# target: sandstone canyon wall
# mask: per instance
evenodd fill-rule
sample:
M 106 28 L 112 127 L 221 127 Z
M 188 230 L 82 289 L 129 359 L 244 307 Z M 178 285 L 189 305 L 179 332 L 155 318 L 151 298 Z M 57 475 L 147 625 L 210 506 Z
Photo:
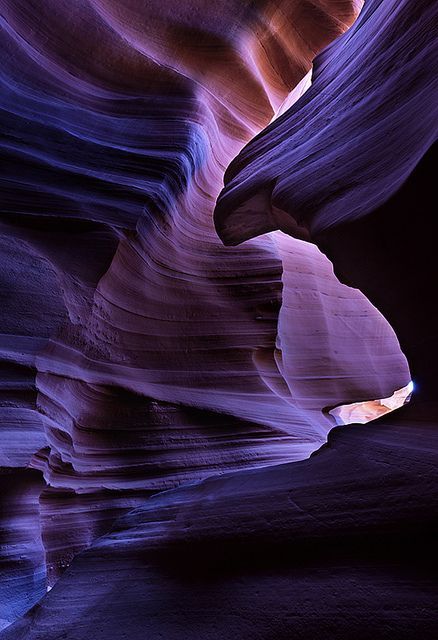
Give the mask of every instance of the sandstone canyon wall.
M 93 0 L 1 0 L 1 72 L 0 367 L 0 537 L 0 637 L 7 639 L 207 638 L 390 638 L 433 637 L 436 614 L 431 568 L 424 559 L 432 548 L 436 458 L 434 386 L 436 343 L 430 300 L 435 265 L 429 232 L 431 147 L 437 132 L 436 8 L 424 0 L 301 0 L 219 1 Z M 421 381 L 409 406 L 412 379 Z

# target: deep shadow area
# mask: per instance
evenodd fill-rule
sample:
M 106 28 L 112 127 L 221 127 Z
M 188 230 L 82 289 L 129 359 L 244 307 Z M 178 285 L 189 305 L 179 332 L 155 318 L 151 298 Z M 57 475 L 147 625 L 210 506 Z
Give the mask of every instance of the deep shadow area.
M 432 190 L 434 170 L 437 160 L 436 144 L 424 157 L 399 191 L 377 210 L 360 220 L 328 229 L 313 239 L 333 263 L 335 271 L 340 280 L 346 284 L 360 289 L 385 316 L 394 329 L 409 363 L 415 385 L 415 395 L 423 399 L 432 399 L 436 393 L 436 382 L 438 378 L 438 344 L 435 309 L 436 284 L 438 280 L 438 266 L 436 258 L 437 240 L 433 228 L 434 211 Z
M 395 522 L 392 532 L 371 533 L 359 532 L 355 535 L 318 537 L 301 540 L 275 541 L 272 536 L 255 535 L 250 538 L 246 535 L 226 540 L 213 537 L 192 541 L 181 541 L 168 547 L 155 554 L 148 554 L 142 559 L 146 566 L 151 560 L 159 566 L 163 574 L 185 583 L 195 582 L 208 583 L 224 581 L 241 576 L 255 576 L 267 573 L 281 575 L 301 571 L 311 572 L 315 568 L 329 570 L 335 567 L 366 567 L 374 571 L 378 569 L 391 573 L 402 574 L 414 581 L 426 578 L 433 580 L 437 573 L 437 563 L 434 550 L 438 531 L 436 522 L 432 516 L 416 526 L 407 527 L 401 522 L 401 532 L 397 532 Z M 142 561 L 140 553 L 137 560 Z

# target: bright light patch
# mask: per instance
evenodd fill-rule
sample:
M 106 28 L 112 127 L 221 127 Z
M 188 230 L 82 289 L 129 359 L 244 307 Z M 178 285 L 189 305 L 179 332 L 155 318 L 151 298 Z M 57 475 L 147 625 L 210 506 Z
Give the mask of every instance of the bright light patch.
M 414 384 L 411 380 L 406 386 L 394 392 L 390 397 L 381 399 L 342 405 L 330 410 L 329 414 L 335 418 L 337 425 L 345 425 L 355 423 L 364 424 L 382 416 L 402 406 L 409 401 L 414 388 Z

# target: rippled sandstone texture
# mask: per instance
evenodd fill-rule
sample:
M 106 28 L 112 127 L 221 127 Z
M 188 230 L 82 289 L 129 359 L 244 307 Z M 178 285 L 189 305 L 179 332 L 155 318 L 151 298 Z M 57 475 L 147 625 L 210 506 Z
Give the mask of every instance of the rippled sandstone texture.
M 427 634 L 433 618 L 430 578 L 394 580 L 384 557 L 357 574 L 340 553 L 328 568 L 318 560 L 325 546 L 353 535 L 336 524 L 341 510 L 365 538 L 385 522 L 379 558 L 398 525 L 406 538 L 428 527 L 425 509 L 434 459 L 423 454 L 431 451 L 429 417 L 406 429 L 406 447 L 391 460 L 400 432 L 391 430 L 389 450 L 378 464 L 362 458 L 381 431 L 360 431 L 349 456 L 311 458 L 308 462 L 243 473 L 242 469 L 303 460 L 324 443 L 333 424 L 330 407 L 387 397 L 410 382 L 409 368 L 391 326 L 362 293 L 339 282 L 328 259 L 308 238 L 325 227 L 307 224 L 305 199 L 297 200 L 292 211 L 260 185 L 260 173 L 308 191 L 316 214 L 326 210 L 321 194 L 328 194 L 334 224 L 357 212 L 339 193 L 356 192 L 361 167 L 348 159 L 353 152 L 368 166 L 375 162 L 389 196 L 411 170 L 433 138 L 430 67 L 424 62 L 429 46 L 430 5 L 401 3 L 391 18 L 392 3 L 368 2 L 355 26 L 317 58 L 313 87 L 294 105 L 307 86 L 313 57 L 353 22 L 361 2 L 182 3 L 88 1 L 71 6 L 61 2 L 2 2 L 2 185 L 2 318 L 1 461 L 5 483 L 2 625 L 6 627 L 42 597 L 46 582 L 51 587 L 78 552 L 91 545 L 36 609 L 5 632 L 5 637 L 113 637 L 115 625 L 127 637 L 142 637 L 146 631 L 167 637 L 278 637 L 324 629 L 323 617 L 344 617 L 344 627 L 327 627 L 348 637 L 348 620 L 356 619 L 355 639 L 363 622 L 357 605 L 348 617 L 350 585 L 359 581 L 369 612 L 387 597 L 390 621 L 381 634 L 410 627 L 397 613 L 403 608 L 415 615 L 426 607 L 421 630 Z M 296 528 L 302 526 L 301 539 L 315 539 L 310 523 L 320 518 L 318 502 L 302 524 L 295 510 L 283 509 L 272 474 L 281 474 L 282 492 L 295 492 L 302 468 L 308 493 L 315 497 L 328 482 L 320 505 L 333 505 L 317 548 L 314 586 L 309 590 L 311 627 L 301 626 L 285 604 L 305 590 L 289 576 L 281 593 L 277 578 L 253 577 L 257 598 L 228 610 L 206 575 L 194 577 L 195 591 L 184 584 L 195 567 L 224 552 L 223 530 L 239 551 L 242 538 L 261 537 L 253 559 L 267 557 L 268 573 L 282 573 L 281 561 L 268 559 L 277 534 L 294 541 Z M 213 226 L 213 212 L 227 166 L 252 138 L 230 169 L 214 215 L 220 236 L 228 242 L 221 220 L 235 220 L 234 199 L 246 198 L 237 215 L 243 235 L 233 235 L 232 243 L 278 228 L 292 234 L 269 233 L 232 248 L 224 248 Z M 185 520 L 170 559 L 189 557 L 178 578 L 168 577 L 167 542 L 175 528 L 159 510 L 169 497 L 176 518 Z M 392 46 L 405 82 L 419 88 L 397 96 L 401 120 L 392 122 L 394 69 L 381 61 Z M 364 215 L 382 203 L 382 185 L 366 175 Z M 232 470 L 232 481 L 220 478 L 147 501 L 150 494 Z M 137 507 L 143 521 L 121 520 L 116 548 L 112 535 L 92 545 L 123 514 Z M 341 614 L 331 601 L 318 613 L 321 591 L 341 591 Z M 334 178 L 327 149 L 317 141 L 326 134 L 337 142 Z M 377 122 L 362 117 L 366 102 L 389 114 Z M 229 556 L 233 580 L 246 582 L 236 551 Z M 425 496 L 412 511 L 403 491 L 411 475 L 423 478 L 409 490 L 410 501 Z M 325 237 L 323 247 L 337 266 L 336 238 Z M 143 569 L 152 543 L 158 549 L 152 575 Z M 386 484 L 395 485 L 392 509 L 385 510 Z M 223 624 L 214 625 L 205 611 L 225 611 Z M 254 616 L 254 603 L 268 612 L 269 623 Z M 341 281 L 360 286 L 352 277 L 348 260 Z M 385 467 L 405 465 L 404 473 L 380 473 Z M 303 585 L 312 583 L 313 569 L 302 569 Z M 296 129 L 304 142 L 304 160 L 297 150 Z M 382 590 L 375 586 L 375 563 L 379 564 Z M 203 530 L 203 508 L 212 510 Z M 358 499 L 366 506 L 361 514 L 353 506 Z M 341 127 L 343 111 L 354 120 Z M 187 537 L 189 552 L 177 545 Z M 259 164 L 246 163 L 254 152 Z M 266 228 L 266 215 L 276 223 Z
M 341 427 L 331 432 L 328 445 L 309 460 L 229 474 L 160 494 L 118 521 L 114 529 L 77 558 L 44 600 L 2 635 L 5 640 L 32 640 L 64 637 L 77 640 L 113 638 L 115 628 L 119 638 L 163 637 L 173 640 L 184 638 L 240 639 L 261 638 L 366 638 L 391 639 L 432 638 L 436 637 L 437 604 L 433 547 L 437 531 L 435 518 L 438 496 L 434 475 L 438 464 L 436 426 L 421 411 L 409 412 L 409 406 L 371 426 Z
M 231 245 L 278 228 L 292 234 L 301 227 L 313 236 L 345 221 L 353 221 L 374 210 L 396 192 L 437 137 L 437 80 L 434 72 L 438 59 L 435 43 L 436 7 L 426 0 L 413 3 L 407 0 L 385 2 L 372 0 L 366 3 L 356 23 L 341 39 L 327 48 L 317 61 L 311 87 L 301 100 L 268 127 L 248 145 L 231 164 L 225 175 L 225 188 L 221 194 L 215 214 L 216 226 L 221 237 Z

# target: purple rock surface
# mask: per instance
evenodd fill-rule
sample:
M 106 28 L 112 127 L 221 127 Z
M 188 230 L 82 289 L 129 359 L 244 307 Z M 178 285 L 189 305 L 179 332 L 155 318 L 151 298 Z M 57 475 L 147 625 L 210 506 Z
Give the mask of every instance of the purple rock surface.
M 305 0 L 219 1 L 93 0 L 0 0 L 0 132 L 1 168 L 0 271 L 0 638 L 5 640 L 214 639 L 433 639 L 438 631 L 433 557 L 437 500 L 437 346 L 432 287 L 437 278 L 431 205 L 433 156 L 438 120 L 436 8 L 425 0 Z

